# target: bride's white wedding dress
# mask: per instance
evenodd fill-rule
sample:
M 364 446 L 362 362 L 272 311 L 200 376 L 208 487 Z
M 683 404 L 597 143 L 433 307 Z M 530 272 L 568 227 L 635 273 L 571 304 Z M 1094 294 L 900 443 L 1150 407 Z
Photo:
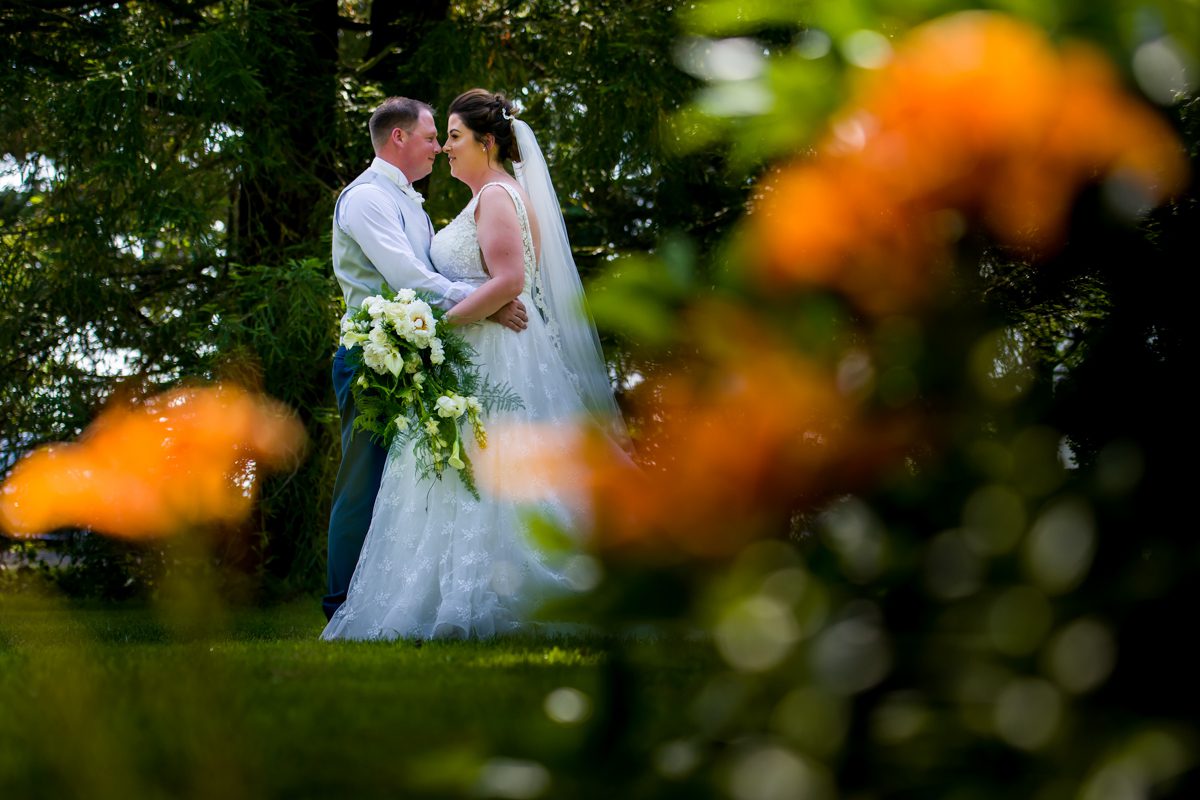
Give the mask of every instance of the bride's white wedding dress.
M 476 500 L 450 469 L 442 479 L 419 479 L 412 448 L 396 444 L 389 453 L 372 521 L 345 601 L 324 630 L 322 639 L 466 638 L 538 630 L 541 626 L 530 618 L 539 603 L 572 591 L 565 573 L 527 540 L 524 521 L 531 509 L 510 499 L 539 489 L 528 485 L 529 476 L 492 471 L 486 487 L 481 485 L 482 500 Z M 464 326 L 460 331 L 477 352 L 477 363 L 491 381 L 509 384 L 521 397 L 524 408 L 485 418 L 489 430 L 505 422 L 569 423 L 586 414 L 576 375 L 567 368 L 553 328 L 536 309 L 544 305 L 529 216 L 519 192 L 503 182 L 486 186 L 501 186 L 512 198 L 521 224 L 526 282 L 520 298 L 529 311 L 529 327 L 519 334 L 490 321 Z M 475 217 L 478 193 L 454 220 L 434 236 L 430 254 L 437 270 L 451 280 L 482 284 L 487 279 L 478 244 Z M 566 503 L 550 499 L 533 508 L 570 527 L 573 512 Z M 520 453 L 490 453 L 501 461 Z M 521 445 L 505 440 L 508 447 Z

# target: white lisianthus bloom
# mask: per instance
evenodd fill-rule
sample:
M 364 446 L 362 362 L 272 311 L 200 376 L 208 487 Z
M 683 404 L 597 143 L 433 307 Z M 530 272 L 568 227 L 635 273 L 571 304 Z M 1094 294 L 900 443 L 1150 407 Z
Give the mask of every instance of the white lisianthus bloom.
M 416 295 L 415 291 L 409 288 L 402 288 L 396 292 L 395 300 L 401 303 L 409 303 L 416 299 Z
M 351 317 L 347 317 L 342 320 L 340 327 L 341 332 L 344 333 L 357 329 L 357 323 Z
M 436 410 L 440 417 L 447 418 L 459 418 L 466 410 L 466 399 L 457 395 L 452 394 L 440 396 L 436 402 Z
M 408 312 L 409 305 L 400 303 L 390 303 L 385 314 L 386 319 L 401 338 L 408 339 L 412 331 L 413 325 L 411 318 Z
M 410 326 L 403 335 L 406 339 L 419 346 L 427 346 L 434 335 L 436 323 L 432 310 L 424 301 L 416 300 L 407 305 L 407 316 Z

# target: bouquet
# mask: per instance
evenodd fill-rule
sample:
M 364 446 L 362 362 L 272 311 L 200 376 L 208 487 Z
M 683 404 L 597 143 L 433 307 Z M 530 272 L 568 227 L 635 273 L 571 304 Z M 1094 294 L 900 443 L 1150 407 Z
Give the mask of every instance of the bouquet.
M 447 466 L 457 473 L 474 497 L 479 498 L 471 463 L 464 445 L 464 430 L 467 425 L 480 448 L 487 447 L 487 433 L 480 416 L 485 412 L 522 407 L 520 398 L 507 386 L 484 380 L 472 360 L 476 353 L 464 338 L 443 321 L 444 312 L 434 307 L 410 288 L 393 292 L 385 288 L 381 294 L 366 298 L 359 309 L 343 320 L 341 342 L 347 349 L 347 362 L 356 372 L 351 389 L 357 412 L 354 429 L 366 431 L 386 450 L 397 440 L 414 448 L 420 477 L 442 477 Z

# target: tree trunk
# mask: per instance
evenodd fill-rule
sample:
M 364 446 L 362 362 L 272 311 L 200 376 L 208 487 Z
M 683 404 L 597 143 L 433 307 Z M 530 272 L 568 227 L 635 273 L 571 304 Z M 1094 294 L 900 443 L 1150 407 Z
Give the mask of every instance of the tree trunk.
M 234 245 L 229 256 L 240 263 L 268 263 L 278 261 L 298 250 L 311 251 L 311 244 L 326 228 L 323 197 L 337 188 L 334 162 L 338 53 L 336 0 L 258 0 L 250 17 L 249 59 L 257 61 L 257 74 L 266 91 L 262 108 L 246 109 L 243 124 L 246 144 L 258 169 L 242 175 L 238 191 Z

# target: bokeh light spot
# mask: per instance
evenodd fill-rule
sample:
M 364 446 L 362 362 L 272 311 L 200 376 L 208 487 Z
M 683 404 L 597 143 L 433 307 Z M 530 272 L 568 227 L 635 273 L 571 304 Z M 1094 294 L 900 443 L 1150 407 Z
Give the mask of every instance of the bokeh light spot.
M 822 684 L 839 693 L 848 695 L 864 691 L 879 683 L 890 672 L 892 661 L 890 649 L 882 631 L 880 613 L 873 604 L 858 600 L 845 608 L 846 617 L 823 631 L 814 642 L 811 652 L 811 664 L 815 674 Z
M 704 111 L 712 116 L 738 117 L 759 115 L 769 110 L 774 101 L 774 96 L 767 88 L 754 81 L 716 82 L 697 93 L 697 102 Z
M 736 603 L 725 612 L 716 626 L 715 637 L 718 650 L 728 663 L 741 671 L 762 671 L 775 666 L 785 658 L 800 637 L 800 629 L 790 608 L 770 596 L 758 594 Z
M 1152 100 L 1163 105 L 1172 105 L 1190 94 L 1195 88 L 1194 81 L 1189 77 L 1196 67 L 1190 63 L 1186 54 L 1171 37 L 1165 36 L 1142 44 L 1136 49 L 1132 61 L 1132 71 L 1139 86 Z
M 729 786 L 730 794 L 737 800 L 794 800 L 799 797 L 808 800 L 823 800 L 833 797 L 831 780 L 823 768 L 791 751 L 775 745 L 764 745 L 737 756 L 730 771 Z
M 549 771 L 541 764 L 531 761 L 503 758 L 492 758 L 482 765 L 476 787 L 477 794 L 487 797 L 503 798 L 507 800 L 529 800 L 543 795 L 550 786 L 551 778 Z
M 832 40 L 825 32 L 810 27 L 798 36 L 795 45 L 795 51 L 803 58 L 813 60 L 821 58 L 828 54 L 832 48 Z
M 1091 566 L 1095 545 L 1094 523 L 1091 509 L 1084 501 L 1072 498 L 1058 501 L 1041 514 L 1034 524 L 1026 541 L 1025 564 L 1028 572 L 1043 589 L 1052 594 L 1059 594 L 1073 589 L 1083 580 Z
M 782 698 L 774 710 L 771 719 L 772 728 L 789 739 L 800 749 L 814 756 L 825 759 L 837 752 L 844 738 L 849 723 L 845 701 L 841 698 L 813 687 L 804 686 L 794 689 Z
M 592 707 L 590 699 L 580 690 L 570 687 L 561 687 L 552 691 L 546 696 L 543 706 L 545 712 L 550 719 L 561 724 L 570 725 L 576 725 L 586 720 L 590 716 Z
M 758 77 L 766 66 L 762 46 L 750 38 L 709 39 L 701 37 L 690 37 L 682 40 L 675 48 L 676 63 L 685 71 L 702 80 L 711 81 L 742 81 Z
M 886 37 L 876 31 L 864 29 L 849 34 L 842 43 L 842 50 L 848 62 L 862 68 L 871 69 L 877 69 L 883 67 L 890 59 L 892 55 L 892 46 Z
M 1042 679 L 1021 678 L 1011 681 L 1001 692 L 996 700 L 995 713 L 996 732 L 1009 744 L 1025 750 L 1037 750 L 1048 744 L 1058 729 L 1063 711 L 1063 703 L 1060 693 L 1052 684 Z
M 853 581 L 861 583 L 869 581 L 879 575 L 886 565 L 886 537 L 881 523 L 866 504 L 857 498 L 849 498 L 833 506 L 818 517 L 817 523 L 823 537 L 837 555 L 848 577 Z
M 1116 642 L 1108 626 L 1096 619 L 1084 618 L 1073 622 L 1057 633 L 1049 643 L 1046 653 L 1046 667 L 1051 676 L 1063 689 L 1074 694 L 1080 694 L 1093 690 L 1103 683 L 1111 673 L 1116 659 Z

